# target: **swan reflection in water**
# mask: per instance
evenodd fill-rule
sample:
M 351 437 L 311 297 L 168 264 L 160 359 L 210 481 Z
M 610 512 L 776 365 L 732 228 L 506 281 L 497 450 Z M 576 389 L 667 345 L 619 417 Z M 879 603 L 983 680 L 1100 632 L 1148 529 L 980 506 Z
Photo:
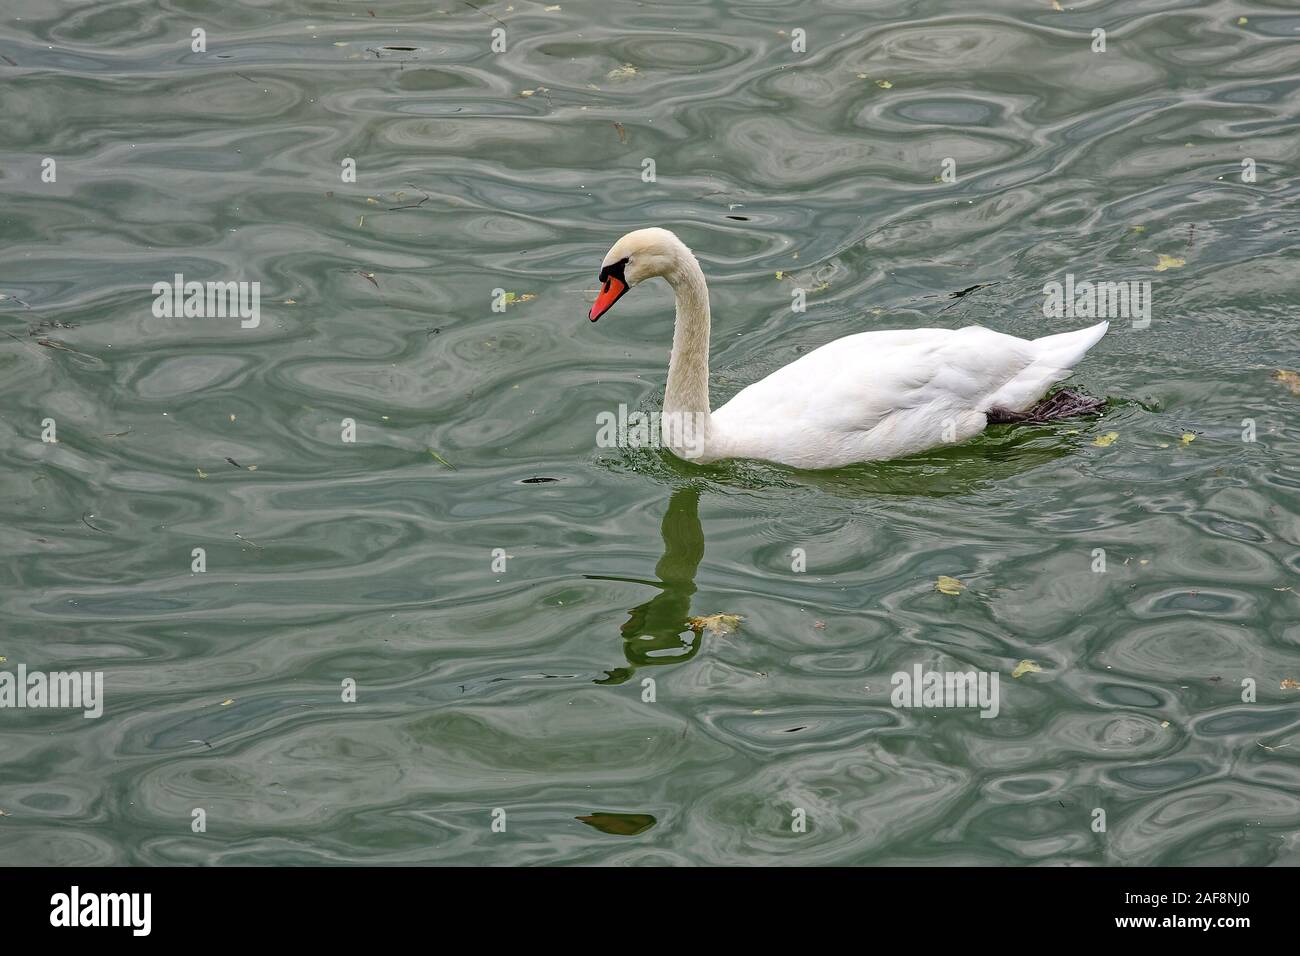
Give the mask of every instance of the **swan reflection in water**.
M 873 462 L 825 472 L 794 472 L 754 462 L 710 471 L 710 479 L 744 488 L 791 487 L 813 488 L 841 501 L 993 496 L 989 500 L 1000 500 L 997 482 L 1072 455 L 1073 446 L 1068 434 L 1053 428 L 1010 428 L 995 426 L 985 435 L 965 445 L 891 462 Z M 620 629 L 627 666 L 613 669 L 596 684 L 620 684 L 630 680 L 639 667 L 689 662 L 699 651 L 703 635 L 688 626 L 696 574 L 704 554 L 704 534 L 699 515 L 700 486 L 697 475 L 673 491 L 661 525 L 663 553 L 656 567 L 657 580 L 605 575 L 584 575 L 586 579 L 620 581 L 658 588 L 658 593 L 633 609 Z
M 672 495 L 660 528 L 665 550 L 655 568 L 658 581 L 586 574 L 589 579 L 629 581 L 659 588 L 659 593 L 631 610 L 627 621 L 621 627 L 624 654 L 629 666 L 611 669 L 605 677 L 594 681 L 599 684 L 620 684 L 630 680 L 638 667 L 688 662 L 699 650 L 703 635 L 688 628 L 692 597 L 696 591 L 695 576 L 704 552 L 704 535 L 699 516 L 700 488 L 692 486 L 678 488 Z

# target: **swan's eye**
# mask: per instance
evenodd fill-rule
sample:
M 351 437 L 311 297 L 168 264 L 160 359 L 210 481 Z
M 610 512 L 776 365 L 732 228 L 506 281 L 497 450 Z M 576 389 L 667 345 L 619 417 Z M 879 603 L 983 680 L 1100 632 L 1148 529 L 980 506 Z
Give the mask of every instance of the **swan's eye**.
M 626 266 L 630 261 L 630 257 L 626 257 L 619 261 L 603 268 L 598 277 L 598 282 L 607 283 L 612 277 L 625 283 L 624 274 L 624 270 Z

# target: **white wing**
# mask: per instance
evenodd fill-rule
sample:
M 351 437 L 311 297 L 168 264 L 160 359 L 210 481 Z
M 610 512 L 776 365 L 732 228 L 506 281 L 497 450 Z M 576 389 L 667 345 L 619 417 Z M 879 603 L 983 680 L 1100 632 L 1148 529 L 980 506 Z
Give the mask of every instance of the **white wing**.
M 958 330 L 928 329 L 866 332 L 841 338 L 815 350 L 742 390 L 713 414 L 718 457 L 751 457 L 816 468 L 909 454 L 947 442 L 964 440 L 985 428 L 985 410 L 997 406 L 1017 411 L 1027 409 L 1055 383 L 1069 375 L 1073 366 L 1106 331 L 1106 322 L 1090 328 L 1029 341 L 976 326 Z

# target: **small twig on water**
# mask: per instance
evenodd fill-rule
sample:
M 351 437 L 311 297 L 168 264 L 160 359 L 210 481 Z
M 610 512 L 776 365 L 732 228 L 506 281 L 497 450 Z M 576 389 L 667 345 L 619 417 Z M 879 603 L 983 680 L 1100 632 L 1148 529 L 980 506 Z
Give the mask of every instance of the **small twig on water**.
M 86 517 L 93 517 L 93 514 L 84 513 L 81 519 L 86 526 L 99 533 L 104 534 L 109 534 L 102 529 L 95 526 L 88 521 Z
M 960 291 L 949 294 L 949 297 L 958 300 L 977 290 L 997 284 L 998 283 L 983 283 L 972 286 Z M 947 306 L 939 312 L 945 312 L 959 304 L 959 302 L 954 302 Z
M 410 208 L 416 208 L 420 206 L 431 198 L 430 194 L 417 185 L 410 183 L 405 184 L 423 193 L 424 197 L 418 202 L 395 207 L 390 207 L 388 211 L 393 211 Z
M 461 0 L 465 5 L 489 17 L 503 26 L 506 26 L 505 22 L 494 15 L 483 10 L 467 0 Z
M 90 358 L 96 357 L 76 350 L 56 341 L 49 339 L 40 339 L 36 341 L 38 345 L 53 349 L 80 355 Z

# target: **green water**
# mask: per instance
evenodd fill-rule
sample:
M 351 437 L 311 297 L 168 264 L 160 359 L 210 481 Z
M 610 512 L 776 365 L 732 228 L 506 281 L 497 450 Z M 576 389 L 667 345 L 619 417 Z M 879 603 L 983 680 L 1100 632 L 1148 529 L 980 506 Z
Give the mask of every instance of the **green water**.
M 497 3 L 6 0 L 0 19 L 0 647 L 5 667 L 103 672 L 105 713 L 0 709 L 0 864 L 592 863 L 935 864 L 1295 864 L 1300 861 L 1300 693 L 1282 682 L 1300 679 L 1300 398 L 1275 371 L 1296 368 L 1300 13 L 1284 2 L 938 3 Z M 667 225 L 695 249 L 711 284 L 714 403 L 818 344 L 864 329 L 980 325 L 1031 338 L 1091 322 L 1042 316 L 1043 284 L 1066 277 L 1153 282 L 1150 327 L 1117 320 L 1072 381 L 1111 402 L 1104 418 L 1008 429 L 917 459 L 811 474 L 751 463 L 695 468 L 654 451 L 596 447 L 596 415 L 661 402 L 672 319 L 671 293 L 659 282 L 638 289 L 596 326 L 586 320 L 602 255 L 624 231 Z M 891 706 L 890 675 L 915 667 L 999 674 L 1000 713 Z M 185 279 L 260 282 L 260 319 L 154 317 L 153 283 Z M 686 626 L 688 616 L 741 615 L 733 634 Z M 935 590 L 940 574 L 965 585 L 956 596 Z M 792 288 L 808 289 L 807 311 L 791 311 Z

